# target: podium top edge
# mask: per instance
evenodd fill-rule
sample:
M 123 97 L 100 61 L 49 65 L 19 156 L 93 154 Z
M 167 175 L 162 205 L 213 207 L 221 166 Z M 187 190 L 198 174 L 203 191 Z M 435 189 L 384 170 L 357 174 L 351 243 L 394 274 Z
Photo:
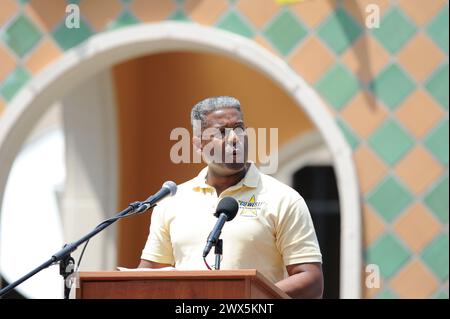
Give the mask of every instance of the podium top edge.
M 114 278 L 118 280 L 122 279 L 125 280 L 133 278 L 164 278 L 170 279 L 171 278 L 194 278 L 199 277 L 206 278 L 204 277 L 213 278 L 226 278 L 255 277 L 264 277 L 255 269 L 225 270 L 169 270 L 160 271 L 156 269 L 154 270 L 148 270 L 112 271 L 94 271 L 80 272 L 76 275 L 82 280 L 109 280 Z

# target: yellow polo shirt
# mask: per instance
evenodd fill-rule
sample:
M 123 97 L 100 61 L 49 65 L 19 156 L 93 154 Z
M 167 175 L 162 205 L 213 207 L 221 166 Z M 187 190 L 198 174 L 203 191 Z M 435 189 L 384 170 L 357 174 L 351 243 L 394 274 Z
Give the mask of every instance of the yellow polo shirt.
M 252 163 L 244 178 L 237 184 L 225 190 L 218 197 L 214 188 L 206 183 L 207 166 L 196 178 L 180 185 L 175 196 L 161 201 L 152 213 L 150 233 L 141 258 L 160 263 L 170 264 L 181 270 L 206 270 L 202 255 L 206 240 L 217 220 L 214 214 L 217 205 L 221 198 L 230 196 L 238 200 L 240 206 L 236 217 L 231 221 L 225 223 L 220 237 L 223 241 L 223 257 L 220 269 L 257 269 L 270 280 L 275 283 L 286 277 L 286 265 L 301 263 L 322 262 L 320 250 L 312 221 L 305 201 L 295 190 L 267 175 L 260 173 L 256 166 Z M 208 263 L 213 266 L 215 257 L 213 248 L 207 258 Z

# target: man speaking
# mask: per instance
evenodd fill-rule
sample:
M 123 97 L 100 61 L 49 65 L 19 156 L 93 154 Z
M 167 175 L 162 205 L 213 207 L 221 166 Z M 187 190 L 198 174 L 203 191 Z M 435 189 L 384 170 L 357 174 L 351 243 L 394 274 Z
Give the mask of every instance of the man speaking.
M 142 253 L 139 267 L 156 268 L 172 266 L 182 270 L 202 270 L 207 268 L 202 257 L 208 236 L 218 220 L 215 216 L 217 205 L 223 198 L 231 197 L 237 200 L 239 204 L 237 214 L 221 228 L 221 237 L 223 241 L 223 258 L 220 269 L 256 269 L 292 298 L 321 298 L 323 290 L 322 259 L 313 224 L 305 201 L 295 190 L 267 175 L 261 173 L 253 163 L 247 161 L 248 151 L 248 139 L 239 101 L 232 97 L 213 97 L 203 100 L 194 106 L 191 113 L 191 119 L 195 133 L 192 141 L 195 149 L 207 165 L 195 178 L 180 185 L 176 196 L 164 200 L 154 209 L 151 219 L 150 233 Z

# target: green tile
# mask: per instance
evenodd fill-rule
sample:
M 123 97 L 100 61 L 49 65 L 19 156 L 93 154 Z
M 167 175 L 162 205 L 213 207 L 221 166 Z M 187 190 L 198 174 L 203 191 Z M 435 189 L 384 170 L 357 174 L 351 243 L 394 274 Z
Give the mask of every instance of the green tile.
M 423 261 L 433 272 L 441 281 L 448 279 L 449 271 L 449 238 L 448 234 L 442 234 L 435 239 L 422 251 L 421 256 Z
M 81 19 L 80 22 L 80 28 L 74 28 L 70 29 L 65 26 L 65 22 L 62 22 L 52 34 L 55 40 L 58 44 L 63 50 L 67 50 L 81 43 L 88 38 L 93 34 L 89 26 Z
M 440 182 L 435 185 L 430 192 L 426 195 L 424 199 L 425 203 L 428 207 L 441 222 L 448 224 L 449 220 L 449 181 L 447 176 Z
M 427 81 L 425 85 L 427 90 L 436 100 L 439 104 L 447 110 L 449 109 L 449 66 L 446 62 L 442 67 L 433 73 L 431 77 Z
M 42 36 L 40 32 L 37 28 L 27 17 L 23 15 L 19 15 L 8 27 L 3 33 L 2 39 L 18 56 L 22 57 L 30 51 L 39 41 Z
M 438 292 L 435 296 L 434 294 L 433 299 L 449 299 L 449 297 L 448 292 L 444 291 L 442 291 Z
M 376 298 L 379 299 L 399 299 L 399 297 L 393 293 L 390 289 L 385 289 L 378 294 Z
M 373 34 L 382 45 L 391 53 L 395 53 L 399 51 L 411 38 L 416 31 L 415 25 L 409 21 L 407 17 L 399 9 L 395 8 L 385 14 L 380 23 L 380 27 L 372 29 Z
M 447 119 L 443 121 L 429 133 L 424 142 L 426 148 L 444 165 L 449 165 L 449 123 Z
M 361 26 L 341 8 L 339 8 L 328 18 L 326 22 L 321 25 L 318 30 L 318 34 L 321 39 L 338 55 L 342 53 L 358 38 L 362 31 Z
M 218 22 L 217 27 L 231 32 L 236 33 L 249 38 L 252 38 L 254 34 L 253 30 L 252 30 L 250 25 L 241 18 L 236 12 L 232 11 L 228 13 Z
M 307 33 L 306 27 L 299 21 L 295 15 L 288 10 L 283 10 L 268 26 L 265 30 L 264 33 L 265 36 L 281 54 L 286 55 L 290 53 L 295 46 L 296 46 L 303 40 Z
M 372 148 L 384 161 L 390 165 L 394 165 L 399 160 L 409 151 L 413 144 L 413 140 L 406 131 L 399 126 L 394 120 L 387 120 L 369 137 L 368 142 Z
M 410 255 L 409 251 L 391 234 L 385 234 L 370 247 L 367 249 L 366 253 L 367 263 L 371 264 L 375 264 L 379 266 L 381 274 L 387 279 L 394 275 L 407 261 L 409 259 Z
M 376 78 L 368 85 L 373 94 L 378 98 L 387 106 L 391 109 L 395 109 L 414 89 L 415 85 L 404 71 L 400 67 L 395 64 L 391 64 L 378 74 Z
M 187 16 L 186 15 L 183 10 L 178 10 L 168 18 L 170 19 L 168 20 L 183 21 L 190 21 L 189 17 Z
M 30 77 L 28 72 L 22 67 L 18 67 L 11 73 L 9 75 L 0 86 L 0 93 L 5 99 L 8 103 L 25 84 L 26 84 Z
M 426 29 L 428 34 L 439 47 L 448 54 L 449 52 L 449 9 L 448 5 L 443 8 L 429 24 Z
M 342 120 L 338 120 L 337 123 L 341 130 L 346 140 L 349 144 L 354 151 L 359 144 L 359 140 L 357 136 Z
M 127 11 L 125 11 L 113 22 L 108 25 L 106 29 L 113 30 L 118 29 L 127 26 L 135 24 L 139 22 L 138 20 L 134 15 Z
M 339 64 L 337 64 L 326 73 L 316 84 L 317 89 L 320 93 L 322 97 L 326 99 L 332 106 L 338 110 L 341 110 L 346 104 L 356 93 L 360 87 L 359 83 L 355 76 L 349 72 L 346 68 Z
M 373 206 L 380 216 L 382 216 L 386 221 L 391 222 L 407 207 L 413 198 L 406 188 L 404 187 L 392 177 L 389 177 L 388 179 L 378 185 L 375 189 L 369 196 L 367 200 Z

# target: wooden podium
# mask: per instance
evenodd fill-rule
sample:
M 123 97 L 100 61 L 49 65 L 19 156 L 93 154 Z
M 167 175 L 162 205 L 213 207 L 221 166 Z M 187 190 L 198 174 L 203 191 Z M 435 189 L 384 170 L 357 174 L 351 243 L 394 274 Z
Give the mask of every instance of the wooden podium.
M 191 271 L 118 271 L 96 272 L 79 272 L 76 294 L 76 299 L 272 299 L 291 298 L 282 291 L 255 269 L 248 270 Z

